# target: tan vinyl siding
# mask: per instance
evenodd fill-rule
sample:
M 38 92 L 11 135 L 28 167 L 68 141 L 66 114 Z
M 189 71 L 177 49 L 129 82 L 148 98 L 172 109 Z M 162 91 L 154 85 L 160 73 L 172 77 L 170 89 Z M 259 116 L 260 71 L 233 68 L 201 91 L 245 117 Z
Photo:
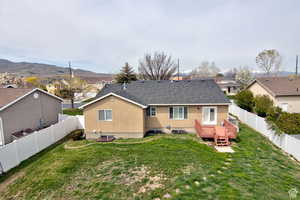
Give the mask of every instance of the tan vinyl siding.
M 270 97 L 270 99 L 272 99 L 275 104 L 276 99 L 272 96 L 272 94 L 259 84 L 256 82 L 252 84 L 248 89 L 248 90 L 252 92 L 254 96 L 261 95 L 266 95 Z
M 87 135 L 88 135 L 94 132 L 106 134 L 122 134 L 130 137 L 130 134 L 135 135 L 139 134 L 139 136 L 143 136 L 144 130 L 144 109 L 136 105 L 121 99 L 113 96 L 108 97 L 103 99 L 90 105 L 84 109 L 85 123 L 86 130 Z M 112 121 L 100 121 L 98 111 L 104 109 L 112 109 Z
M 248 89 L 249 90 L 253 93 L 254 96 L 261 95 L 266 95 L 270 97 L 273 101 L 275 103 L 273 104 L 280 107 L 282 103 L 287 103 L 288 105 L 288 110 L 286 111 L 293 113 L 300 113 L 300 96 L 282 96 L 276 97 L 272 96 L 272 94 L 259 84 L 256 82 L 252 84 Z
M 169 116 L 169 110 L 170 106 L 157 106 L 156 109 L 156 116 L 147 116 L 146 119 L 146 130 L 157 129 L 166 129 L 166 127 L 170 126 L 170 129 L 185 129 L 191 131 L 194 129 L 194 123 L 195 119 L 202 123 L 202 107 L 204 106 L 187 106 L 188 110 L 188 118 L 186 119 L 178 120 L 170 119 Z M 209 106 L 212 107 L 217 107 L 217 125 L 221 125 L 221 124 L 223 120 L 228 118 L 228 106 Z
M 277 97 L 276 100 L 276 105 L 280 106 L 283 103 L 287 103 L 288 105 L 288 110 L 286 111 L 293 113 L 300 113 L 300 96 L 286 96 L 284 97 Z
M 188 110 L 188 118 L 180 120 L 169 119 L 169 110 L 170 106 L 154 106 L 156 109 L 156 116 L 146 116 L 146 109 L 141 108 L 141 107 L 114 96 L 109 96 L 84 108 L 85 124 L 85 131 L 88 139 L 94 139 L 102 135 L 113 135 L 116 137 L 130 138 L 143 137 L 146 131 L 153 129 L 159 129 L 165 132 L 171 132 L 172 129 L 183 129 L 191 133 L 195 132 L 194 127 L 195 118 L 201 122 L 202 122 L 202 106 L 187 106 Z M 217 107 L 217 125 L 221 125 L 222 121 L 228 118 L 228 105 L 215 105 L 211 107 Z M 99 121 L 98 110 L 112 109 L 112 121 Z M 170 125 L 170 129 L 166 128 Z

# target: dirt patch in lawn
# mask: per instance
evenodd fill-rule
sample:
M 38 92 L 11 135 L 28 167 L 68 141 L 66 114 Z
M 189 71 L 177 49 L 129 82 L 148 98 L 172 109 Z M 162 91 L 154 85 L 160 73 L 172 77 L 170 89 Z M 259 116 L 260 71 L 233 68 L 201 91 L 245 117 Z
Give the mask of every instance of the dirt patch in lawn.
M 145 185 L 141 186 L 138 192 L 139 193 L 143 193 L 163 187 L 163 186 L 162 182 L 166 179 L 161 175 L 158 175 L 154 176 L 150 176 L 148 177 L 149 179 Z
M 196 170 L 195 166 L 193 165 L 189 165 L 185 166 L 182 170 L 183 174 L 188 175 L 189 175 Z
M 26 173 L 21 171 L 19 172 L 18 172 L 14 174 L 5 180 L 1 183 L 0 184 L 0 193 L 5 191 L 5 190 L 8 186 L 14 182 L 19 178 L 23 177 L 25 174 Z
M 160 173 L 161 174 L 153 174 L 150 168 L 144 165 L 138 166 L 128 166 L 126 161 L 118 160 L 112 161 L 105 161 L 98 167 L 102 168 L 99 177 L 101 177 L 102 181 L 112 182 L 130 187 L 133 186 L 135 189 L 137 186 L 137 194 L 143 193 L 163 187 L 163 183 L 166 179 L 164 175 Z

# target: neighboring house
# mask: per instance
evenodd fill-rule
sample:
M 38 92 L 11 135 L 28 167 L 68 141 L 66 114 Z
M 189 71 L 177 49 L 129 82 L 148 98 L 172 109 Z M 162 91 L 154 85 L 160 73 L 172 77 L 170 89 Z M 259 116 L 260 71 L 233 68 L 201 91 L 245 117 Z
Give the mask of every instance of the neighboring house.
M 176 131 L 182 131 L 195 133 L 195 119 L 204 125 L 221 125 L 225 119 L 228 119 L 228 107 L 231 103 L 213 80 L 207 79 L 205 80 L 193 80 L 171 81 L 167 80 L 157 81 L 135 81 L 128 84 L 111 84 L 107 85 L 100 91 L 95 100 L 80 107 L 84 109 L 85 125 L 85 132 L 88 139 L 96 138 L 102 135 L 112 135 L 116 137 L 131 138 L 140 138 L 144 136 L 146 132 L 159 130 L 168 133 Z
M 106 84 L 111 84 L 113 81 L 113 76 L 106 76 L 102 77 L 80 77 L 81 79 L 86 81 L 87 83 L 88 84 L 93 87 L 99 89 L 97 90 L 101 90 Z
M 58 93 L 59 93 L 60 90 L 67 88 L 67 86 L 65 86 L 59 81 L 61 80 L 53 80 L 49 83 L 45 84 L 46 88 L 49 93 L 54 95 Z
M 13 141 L 14 138 L 17 137 L 22 136 L 23 132 L 29 132 L 46 127 L 58 122 L 58 114 L 61 113 L 61 105 L 62 99 L 59 98 L 40 89 L 36 89 L 4 88 L 0 88 L 0 145 L 7 144 Z
M 275 105 L 281 107 L 283 111 L 296 113 L 300 113 L 300 78 L 298 77 L 261 77 L 263 78 L 258 78 L 253 81 L 246 89 L 250 90 L 254 95 L 254 96 L 261 95 L 266 95 L 270 97 L 273 101 Z
M 7 85 L 5 85 L 1 88 L 17 88 L 19 87 L 15 84 L 11 84 Z
M 227 95 L 235 95 L 240 91 L 241 85 L 239 84 L 234 80 L 228 80 L 224 79 L 226 80 L 216 80 L 216 82 L 224 93 Z

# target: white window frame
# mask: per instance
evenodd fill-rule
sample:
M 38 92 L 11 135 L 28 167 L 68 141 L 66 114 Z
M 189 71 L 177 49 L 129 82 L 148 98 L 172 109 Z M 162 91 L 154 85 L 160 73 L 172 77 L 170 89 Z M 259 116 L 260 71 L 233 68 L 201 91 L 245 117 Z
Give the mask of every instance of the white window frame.
M 112 121 L 113 118 L 112 109 L 102 109 L 98 110 L 98 121 Z M 100 119 L 100 111 L 104 111 L 104 115 L 105 119 L 103 120 Z M 107 111 L 111 111 L 111 119 L 107 119 L 106 112 Z
M 149 110 L 150 110 L 149 113 L 150 111 L 149 116 L 151 117 L 155 117 L 156 115 L 156 107 L 150 107 Z M 153 116 L 152 109 L 154 109 L 154 114 Z
M 280 108 L 283 110 L 281 111 L 288 112 L 289 108 L 289 104 L 287 103 L 280 103 Z M 286 110 L 283 109 L 284 106 L 286 106 Z
M 217 109 L 217 107 L 213 106 L 203 106 L 202 109 L 202 124 L 205 125 L 217 125 L 217 120 L 218 122 L 217 117 L 217 112 L 218 114 Z M 212 121 L 204 121 L 204 110 L 207 109 L 214 109 L 215 111 L 215 117 L 214 119 L 216 120 Z M 209 120 L 210 118 L 210 111 L 209 113 Z
M 171 119 L 176 120 L 185 120 L 184 115 L 184 106 L 174 106 L 171 108 L 173 108 L 172 112 L 174 112 L 172 114 L 173 118 Z M 174 113 L 175 108 L 179 109 L 178 110 L 178 113 L 180 108 L 182 109 L 182 117 L 177 118 L 173 117 L 175 116 Z

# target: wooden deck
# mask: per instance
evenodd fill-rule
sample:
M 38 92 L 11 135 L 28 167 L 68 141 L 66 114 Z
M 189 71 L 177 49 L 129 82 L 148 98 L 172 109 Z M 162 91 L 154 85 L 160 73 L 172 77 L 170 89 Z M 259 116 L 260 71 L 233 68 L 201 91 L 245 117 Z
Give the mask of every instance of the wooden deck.
M 197 120 L 195 120 L 195 128 L 199 137 L 203 138 L 207 138 L 214 139 L 215 145 L 218 146 L 226 146 L 230 145 L 230 139 L 235 139 L 237 136 L 238 128 L 233 124 L 227 120 L 224 120 L 222 126 L 221 126 L 201 125 L 199 121 Z

